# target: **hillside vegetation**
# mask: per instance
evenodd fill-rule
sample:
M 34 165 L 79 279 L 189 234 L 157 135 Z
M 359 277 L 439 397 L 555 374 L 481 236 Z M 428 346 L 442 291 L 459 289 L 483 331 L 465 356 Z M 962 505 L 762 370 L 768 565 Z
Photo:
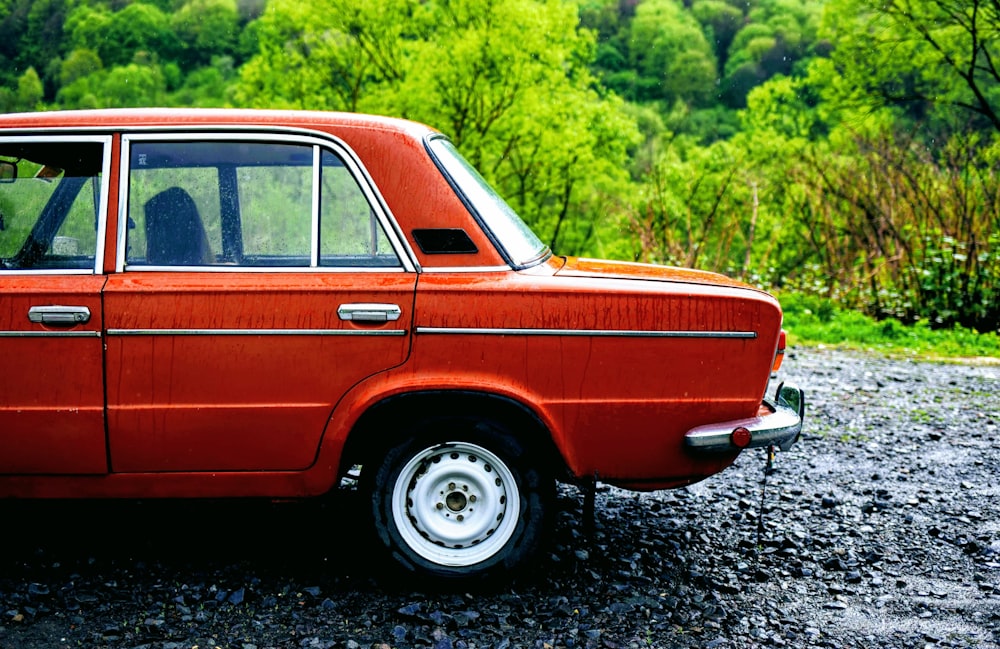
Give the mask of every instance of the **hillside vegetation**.
M 723 272 L 782 292 L 808 296 L 871 316 L 996 332 L 1000 324 L 1000 15 L 994 0 L 477 0 L 7 0 L 0 2 L 0 106 L 4 111 L 153 105 L 279 107 L 376 112 L 424 121 L 446 132 L 556 252 L 687 265 Z

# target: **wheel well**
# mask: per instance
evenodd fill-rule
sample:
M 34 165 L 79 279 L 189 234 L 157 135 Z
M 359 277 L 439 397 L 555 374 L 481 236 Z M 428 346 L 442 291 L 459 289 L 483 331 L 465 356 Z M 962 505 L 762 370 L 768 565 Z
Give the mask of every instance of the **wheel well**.
M 569 471 L 547 428 L 537 415 L 522 403 L 499 395 L 469 391 L 452 391 L 442 390 L 398 395 L 387 398 L 371 407 L 359 419 L 351 430 L 342 454 L 340 475 L 344 476 L 353 467 L 381 457 L 393 446 L 402 441 L 405 431 L 398 422 L 415 422 L 425 418 L 438 417 L 442 415 L 490 420 L 502 424 L 515 434 L 518 440 L 531 453 L 542 459 L 542 467 L 551 472 L 554 477 L 563 480 L 568 479 Z

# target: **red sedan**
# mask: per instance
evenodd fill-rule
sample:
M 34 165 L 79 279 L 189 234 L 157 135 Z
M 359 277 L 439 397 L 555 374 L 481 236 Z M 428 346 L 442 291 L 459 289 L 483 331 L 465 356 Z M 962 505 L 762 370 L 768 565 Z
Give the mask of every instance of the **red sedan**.
M 783 385 L 768 399 L 764 393 L 784 351 L 781 309 L 772 295 L 716 274 L 667 267 L 556 256 L 532 233 L 441 133 L 420 124 L 382 117 L 318 112 L 142 109 L 0 115 L 0 445 L 0 498 L 310 497 L 326 494 L 353 470 L 370 501 L 374 535 L 397 562 L 414 573 L 464 578 L 494 574 L 524 563 L 539 547 L 553 506 L 554 481 L 604 482 L 642 491 L 684 486 L 722 471 L 747 447 L 789 447 L 801 434 L 802 390 Z

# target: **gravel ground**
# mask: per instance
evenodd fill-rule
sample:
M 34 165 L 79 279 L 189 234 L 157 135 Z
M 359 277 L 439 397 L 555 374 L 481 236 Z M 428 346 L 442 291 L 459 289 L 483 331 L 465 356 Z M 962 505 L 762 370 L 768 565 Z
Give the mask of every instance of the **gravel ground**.
M 935 364 L 826 350 L 791 351 L 782 374 L 808 391 L 807 433 L 764 480 L 764 452 L 745 453 L 728 471 L 687 489 L 643 495 L 602 487 L 592 531 L 583 524 L 581 492 L 561 487 L 559 520 L 552 543 L 530 574 L 491 588 L 448 592 L 417 584 L 393 584 L 368 551 L 355 494 L 345 493 L 333 503 L 4 503 L 0 567 L 0 649 L 69 647 L 175 649 L 461 647 L 887 647 L 1000 647 L 1000 517 L 997 468 L 1000 464 L 1000 364 Z

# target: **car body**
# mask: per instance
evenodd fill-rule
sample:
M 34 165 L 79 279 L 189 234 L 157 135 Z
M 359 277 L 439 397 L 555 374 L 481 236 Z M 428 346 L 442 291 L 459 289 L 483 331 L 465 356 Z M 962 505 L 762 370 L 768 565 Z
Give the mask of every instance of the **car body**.
M 719 274 L 651 265 L 553 256 L 438 131 L 423 125 L 384 117 L 307 111 L 126 109 L 0 115 L 0 498 L 225 497 L 303 498 L 330 493 L 352 469 L 359 471 L 379 538 L 402 565 L 418 574 L 476 578 L 522 564 L 538 549 L 550 512 L 553 481 L 604 482 L 642 491 L 683 486 L 724 470 L 744 447 L 792 444 L 801 430 L 802 392 L 783 386 L 768 400 L 764 393 L 785 349 L 781 310 L 773 296 Z

